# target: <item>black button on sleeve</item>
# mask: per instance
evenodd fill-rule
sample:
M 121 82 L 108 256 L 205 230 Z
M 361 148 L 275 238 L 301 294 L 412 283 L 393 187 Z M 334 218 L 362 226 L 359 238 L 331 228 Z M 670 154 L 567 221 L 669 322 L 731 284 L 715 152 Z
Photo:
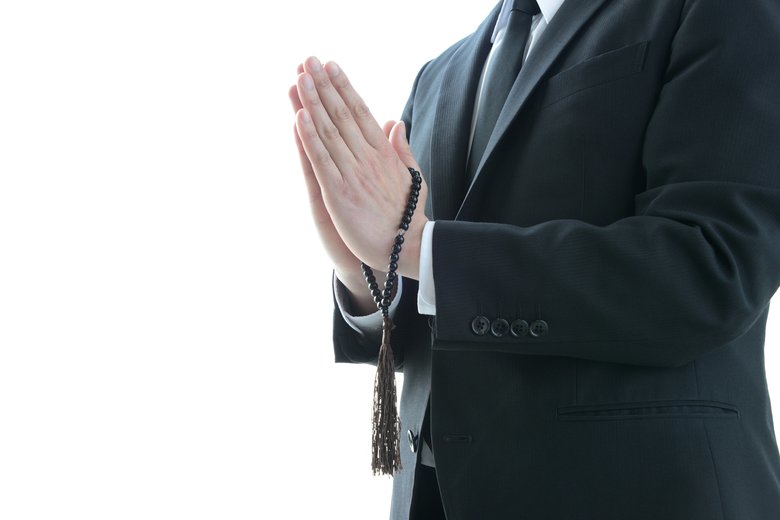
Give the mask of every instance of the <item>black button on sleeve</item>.
M 498 337 L 502 337 L 506 335 L 509 331 L 510 326 L 507 320 L 499 318 L 492 322 L 491 327 L 491 331 L 492 335 Z
M 527 335 L 529 331 L 529 325 L 527 321 L 522 319 L 518 319 L 513 321 L 511 325 L 511 334 L 516 337 L 522 337 Z
M 482 316 L 478 316 L 473 319 L 471 326 L 472 330 L 476 335 L 481 336 L 487 334 L 491 327 L 491 323 L 486 317 Z
M 546 335 L 549 331 L 549 327 L 546 321 L 542 320 L 537 320 L 532 322 L 530 326 L 530 332 L 533 337 L 541 337 Z

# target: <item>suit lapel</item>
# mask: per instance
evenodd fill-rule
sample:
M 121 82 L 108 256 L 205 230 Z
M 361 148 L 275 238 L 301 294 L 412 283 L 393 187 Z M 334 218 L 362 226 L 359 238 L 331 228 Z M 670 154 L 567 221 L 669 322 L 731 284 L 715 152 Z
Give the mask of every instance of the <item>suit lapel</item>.
M 445 70 L 437 106 L 431 141 L 431 200 L 433 219 L 452 220 L 466 193 L 466 161 L 476 90 L 483 65 L 491 46 L 490 40 L 501 6 L 500 2 L 472 36 L 471 34 L 452 56 Z
M 606 0 L 566 0 L 540 38 L 524 64 L 501 112 L 470 187 L 455 218 L 463 217 L 480 183 L 484 167 L 496 149 L 497 145 L 546 73 L 575 35 Z

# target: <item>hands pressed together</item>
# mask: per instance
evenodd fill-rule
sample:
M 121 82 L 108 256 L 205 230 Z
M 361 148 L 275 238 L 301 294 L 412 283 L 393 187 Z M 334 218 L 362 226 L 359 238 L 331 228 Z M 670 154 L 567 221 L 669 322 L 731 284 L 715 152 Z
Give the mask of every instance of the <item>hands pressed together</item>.
M 382 275 L 409 196 L 411 183 L 408 167 L 419 169 L 406 140 L 406 131 L 403 122 L 390 121 L 380 127 L 341 69 L 333 61 L 323 65 L 315 58 L 310 56 L 298 69 L 297 83 L 290 88 L 289 95 L 296 114 L 295 135 L 315 223 L 324 245 L 334 264 L 337 276 L 352 290 L 365 285 L 360 268 L 361 261 L 372 267 L 377 275 Z M 407 232 L 397 271 L 402 276 L 418 279 L 421 236 L 427 219 L 422 211 L 428 193 L 427 186 L 423 184 L 416 211 Z

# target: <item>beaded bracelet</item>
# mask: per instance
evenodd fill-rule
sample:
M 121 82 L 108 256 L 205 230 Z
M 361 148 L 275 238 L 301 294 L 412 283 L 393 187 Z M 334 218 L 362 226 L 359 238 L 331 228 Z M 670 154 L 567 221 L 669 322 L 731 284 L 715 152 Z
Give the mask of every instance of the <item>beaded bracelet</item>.
M 388 270 L 384 284 L 384 288 L 381 292 L 372 270 L 366 263 L 361 263 L 364 276 L 375 302 L 383 317 L 382 340 L 379 352 L 374 388 L 373 415 L 372 468 L 374 475 L 384 474 L 391 475 L 401 469 L 400 452 L 400 422 L 396 402 L 395 364 L 390 339 L 393 324 L 389 314 L 392 290 L 396 286 L 398 262 L 404 239 L 404 234 L 408 229 L 417 204 L 422 184 L 422 178 L 420 172 L 410 167 L 408 169 L 412 178 L 411 192 L 389 258 Z

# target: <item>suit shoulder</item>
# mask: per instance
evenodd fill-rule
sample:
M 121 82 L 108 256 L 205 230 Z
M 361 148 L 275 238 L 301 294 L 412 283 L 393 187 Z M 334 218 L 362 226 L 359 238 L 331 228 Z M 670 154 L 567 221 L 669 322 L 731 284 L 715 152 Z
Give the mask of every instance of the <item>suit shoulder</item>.
M 433 75 L 434 76 L 440 75 L 446 68 L 457 51 L 473 36 L 473 34 L 465 37 L 453 44 L 436 57 L 425 64 L 420 71 L 420 77 Z
M 438 56 L 425 63 L 418 72 L 413 84 L 412 91 L 402 116 L 405 121 L 409 121 L 411 117 L 412 104 L 418 94 L 435 91 L 441 80 L 448 65 L 453 57 L 462 46 L 466 44 L 473 35 L 469 35 L 450 46 Z

